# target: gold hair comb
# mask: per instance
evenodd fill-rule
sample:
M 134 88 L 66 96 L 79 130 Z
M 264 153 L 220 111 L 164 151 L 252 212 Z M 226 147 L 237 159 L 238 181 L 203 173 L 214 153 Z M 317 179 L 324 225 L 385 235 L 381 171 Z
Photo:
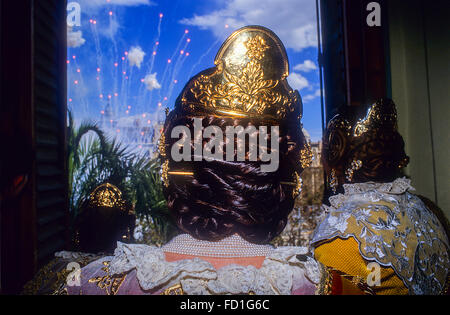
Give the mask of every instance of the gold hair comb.
M 303 169 L 304 169 L 308 168 L 311 164 L 313 159 L 313 153 L 311 149 L 311 147 L 309 143 L 306 143 L 304 146 L 304 150 L 303 148 L 300 152 L 300 162 Z M 291 145 L 296 145 L 296 143 L 294 142 L 289 142 L 286 144 Z
M 169 162 L 170 161 L 166 160 L 162 163 L 160 171 L 161 179 L 161 180 L 164 186 L 167 187 L 169 186 L 169 175 L 174 175 L 189 176 L 193 176 L 194 174 L 193 172 L 187 171 L 169 171 Z
M 130 211 L 127 209 L 126 202 L 122 198 L 122 192 L 114 185 L 109 183 L 105 183 L 100 185 L 93 190 L 89 196 L 89 204 L 92 206 L 98 207 L 117 208 L 125 212 Z
M 223 43 L 215 58 L 215 67 L 201 73 L 193 78 L 182 92 L 181 103 L 184 109 L 193 113 L 204 112 L 235 117 L 252 117 L 276 120 L 284 119 L 288 113 L 293 112 L 298 109 L 301 116 L 302 106 L 298 91 L 294 91 L 288 84 L 286 79 L 289 74 L 289 66 L 286 51 L 280 39 L 269 29 L 259 26 L 247 26 L 236 31 Z
M 302 179 L 296 171 L 295 171 L 293 176 L 294 178 L 294 182 L 283 182 L 285 181 L 280 182 L 280 184 L 294 186 L 294 188 L 292 194 L 292 195 L 294 199 L 301 194 L 303 182 Z
M 169 186 L 169 175 L 192 176 L 194 176 L 194 172 L 190 171 L 169 171 L 169 161 L 165 160 L 162 165 L 160 170 L 161 180 L 164 186 L 167 187 Z M 301 178 L 297 172 L 294 172 L 294 181 L 292 182 L 285 182 L 283 181 L 279 184 L 294 186 L 294 191 L 293 189 L 292 195 L 294 199 L 301 193 L 303 183 Z

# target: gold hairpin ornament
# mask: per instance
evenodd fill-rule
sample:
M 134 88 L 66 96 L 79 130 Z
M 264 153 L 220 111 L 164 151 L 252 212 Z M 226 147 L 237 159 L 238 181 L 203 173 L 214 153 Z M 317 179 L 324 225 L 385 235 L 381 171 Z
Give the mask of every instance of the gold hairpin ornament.
M 362 161 L 360 160 L 353 160 L 350 167 L 346 171 L 346 179 L 350 182 L 352 182 L 354 173 L 357 169 L 358 171 L 362 166 Z
M 169 184 L 168 179 L 168 167 L 169 161 L 167 160 L 162 163 L 160 171 L 161 179 L 162 182 L 165 187 L 168 187 Z
M 332 169 L 331 172 L 330 176 L 329 181 L 330 186 L 334 194 L 335 193 L 337 192 L 338 183 L 338 179 L 337 178 L 335 169 Z
M 158 143 L 157 148 L 158 146 L 158 151 L 161 157 L 166 157 L 165 138 L 164 130 L 162 128 L 161 130 L 161 134 Z
M 160 172 L 161 178 L 161 180 L 164 186 L 167 187 L 169 186 L 169 175 L 174 175 L 189 176 L 193 176 L 194 174 L 193 172 L 189 171 L 169 171 L 169 161 L 167 160 L 165 160 L 161 166 Z
M 160 172 L 162 184 L 166 187 L 170 186 L 169 185 L 169 175 L 190 176 L 194 176 L 194 172 L 190 171 L 169 171 L 169 161 L 165 160 L 161 166 Z M 280 184 L 295 186 L 292 195 L 294 199 L 301 193 L 303 183 L 301 178 L 297 172 L 294 172 L 294 181 L 292 182 L 280 182 Z
M 409 157 L 407 157 L 403 159 L 399 162 L 398 168 L 401 169 L 407 166 L 409 162 Z
M 303 182 L 302 179 L 297 172 L 294 172 L 293 178 L 294 176 L 294 181 L 292 182 L 287 182 L 281 181 L 280 184 L 293 186 L 295 187 L 293 190 L 292 195 L 294 199 L 301 194 Z
M 300 162 L 303 169 L 305 169 L 309 167 L 312 163 L 314 156 L 313 158 L 313 153 L 311 149 L 311 147 L 309 143 L 307 143 L 303 146 L 305 147 L 301 150 L 300 151 Z M 290 141 L 286 143 L 289 145 L 295 145 L 298 143 Z
M 304 147 L 305 148 L 300 151 L 300 162 L 303 169 L 304 169 L 308 168 L 311 164 L 313 159 L 313 155 L 310 144 L 308 143 L 306 143 Z

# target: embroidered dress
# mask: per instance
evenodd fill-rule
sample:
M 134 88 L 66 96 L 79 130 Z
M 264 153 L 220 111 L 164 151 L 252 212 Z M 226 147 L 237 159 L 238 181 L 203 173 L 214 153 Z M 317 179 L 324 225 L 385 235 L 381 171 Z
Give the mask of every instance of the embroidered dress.
M 308 255 L 308 250 L 303 247 L 282 247 L 276 248 L 266 245 L 258 245 L 247 242 L 236 234 L 218 242 L 198 241 L 185 233 L 176 237 L 169 243 L 161 248 L 146 245 L 118 243 L 114 256 L 103 257 L 82 269 L 81 276 L 81 286 L 67 287 L 67 293 L 72 294 L 187 294 L 193 295 L 200 294 L 263 294 L 267 295 L 282 294 L 313 294 L 317 292 L 323 274 L 323 267 Z M 229 263 L 219 268 L 215 268 L 212 263 L 208 262 L 206 257 L 214 259 L 236 261 L 241 263 Z M 251 262 L 254 257 L 261 257 L 262 262 L 258 268 Z M 178 255 L 178 260 L 168 261 L 165 256 Z M 191 259 L 181 259 L 186 255 L 195 257 Z
M 315 255 L 318 260 L 326 265 L 346 274 L 353 271 L 354 275 L 365 280 L 369 272 L 366 265 L 370 262 L 376 262 L 383 268 L 380 288 L 374 288 L 380 290 L 387 289 L 391 293 L 403 293 L 401 286 L 405 287 L 410 294 L 440 294 L 444 290 L 450 265 L 449 256 L 449 243 L 443 227 L 436 217 L 423 203 L 418 197 L 408 192 L 414 189 L 407 178 L 398 178 L 392 183 L 361 183 L 344 185 L 345 193 L 330 197 L 330 207 L 325 207 L 328 214 L 316 230 L 312 242 L 315 247 Z M 393 285 L 397 277 L 402 281 Z M 393 270 L 392 275 L 388 276 L 388 270 Z

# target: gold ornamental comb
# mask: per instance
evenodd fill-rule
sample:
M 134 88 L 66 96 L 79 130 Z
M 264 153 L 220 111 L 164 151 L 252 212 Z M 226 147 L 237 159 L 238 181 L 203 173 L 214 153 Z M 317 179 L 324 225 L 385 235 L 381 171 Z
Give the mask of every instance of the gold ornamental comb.
M 280 39 L 269 29 L 259 26 L 247 26 L 236 31 L 224 42 L 215 58 L 215 67 L 202 72 L 190 80 L 182 95 L 181 101 L 183 108 L 194 113 L 203 112 L 235 117 L 257 117 L 265 119 L 278 120 L 283 119 L 289 113 L 298 109 L 302 115 L 302 107 L 299 93 L 291 88 L 287 82 L 286 78 L 289 74 L 289 66 L 286 51 Z

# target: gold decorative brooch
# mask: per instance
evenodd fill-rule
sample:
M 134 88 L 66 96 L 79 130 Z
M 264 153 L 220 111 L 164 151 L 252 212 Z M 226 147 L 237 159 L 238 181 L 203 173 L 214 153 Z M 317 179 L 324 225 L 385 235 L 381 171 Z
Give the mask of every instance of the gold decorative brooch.
M 311 149 L 311 147 L 309 143 L 306 143 L 304 147 L 305 148 L 300 151 L 300 162 L 303 169 L 304 169 L 308 168 L 311 164 L 313 159 L 313 153 Z
M 163 130 L 161 130 L 160 137 L 158 141 L 158 151 L 161 157 L 166 157 L 165 139 L 165 135 Z

